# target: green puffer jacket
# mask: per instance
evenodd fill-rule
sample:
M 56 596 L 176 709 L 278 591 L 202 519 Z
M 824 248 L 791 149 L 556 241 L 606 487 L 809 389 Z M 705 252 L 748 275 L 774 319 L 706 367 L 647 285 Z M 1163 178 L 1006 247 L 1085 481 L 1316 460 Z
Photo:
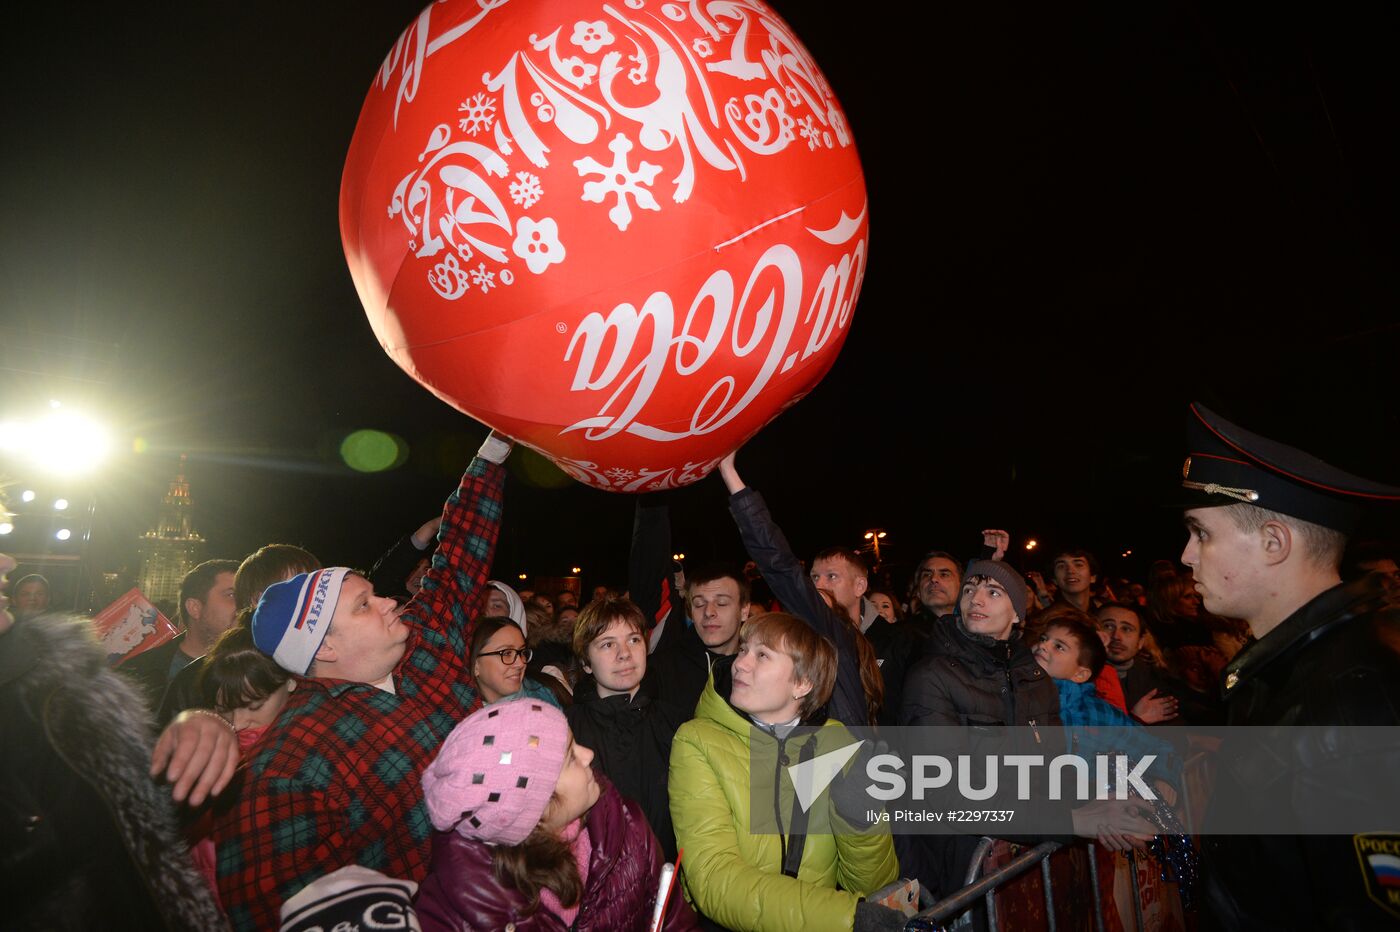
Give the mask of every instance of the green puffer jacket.
M 669 773 L 670 805 L 678 845 L 684 852 L 681 873 L 686 896 L 704 915 L 734 932 L 850 932 L 858 899 L 897 879 L 898 865 L 889 831 L 879 826 L 859 834 L 811 834 L 806 837 L 796 878 L 782 874 L 783 838 L 776 834 L 750 834 L 750 721 L 716 692 L 713 677 L 700 697 L 695 718 L 681 726 L 673 740 Z M 790 738 L 784 750 L 793 763 L 844 745 L 845 728 L 830 720 L 815 737 L 818 747 L 802 752 L 813 736 Z M 785 782 L 784 811 L 791 811 L 791 783 Z M 817 806 L 829 806 L 830 793 L 818 798 Z M 841 824 L 833 812 L 827 824 Z

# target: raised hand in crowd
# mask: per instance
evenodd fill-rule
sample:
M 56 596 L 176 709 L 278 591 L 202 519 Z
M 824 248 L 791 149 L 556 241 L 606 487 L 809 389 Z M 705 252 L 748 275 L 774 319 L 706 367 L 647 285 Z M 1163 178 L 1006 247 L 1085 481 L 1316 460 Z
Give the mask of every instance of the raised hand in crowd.
M 419 550 L 426 550 L 436 537 L 442 521 L 442 515 L 439 513 L 422 524 L 411 536 L 412 541 Z
M 1053 603 L 1054 599 L 1042 574 L 1036 570 L 1030 570 L 1026 572 L 1025 577 L 1035 590 L 1037 600 L 1042 608 L 1047 607 Z
M 1010 545 L 1010 536 L 1007 531 L 996 529 L 984 529 L 982 533 L 984 547 L 991 548 L 993 552 L 988 558 L 994 561 L 999 561 L 1003 559 Z

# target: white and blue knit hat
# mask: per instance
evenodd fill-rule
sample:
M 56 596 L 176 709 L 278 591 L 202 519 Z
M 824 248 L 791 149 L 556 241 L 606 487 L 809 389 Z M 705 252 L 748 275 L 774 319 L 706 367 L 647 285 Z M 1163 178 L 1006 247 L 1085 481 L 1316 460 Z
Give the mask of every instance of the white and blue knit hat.
M 298 575 L 268 587 L 263 594 L 254 613 L 251 626 L 254 641 L 258 649 L 269 656 L 282 668 L 297 675 L 306 674 L 329 629 L 345 576 L 353 570 L 345 567 L 330 567 Z

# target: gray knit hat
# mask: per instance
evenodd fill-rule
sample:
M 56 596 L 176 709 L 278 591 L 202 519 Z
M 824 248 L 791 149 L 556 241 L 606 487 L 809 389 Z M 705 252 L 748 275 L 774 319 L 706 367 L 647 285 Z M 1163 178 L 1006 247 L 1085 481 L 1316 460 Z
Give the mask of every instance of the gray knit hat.
M 987 560 L 975 560 L 968 564 L 963 577 L 964 581 L 972 577 L 983 576 L 996 581 L 1005 589 L 1016 613 L 1018 622 L 1025 623 L 1028 607 L 1028 589 L 1024 578 L 1006 562 Z

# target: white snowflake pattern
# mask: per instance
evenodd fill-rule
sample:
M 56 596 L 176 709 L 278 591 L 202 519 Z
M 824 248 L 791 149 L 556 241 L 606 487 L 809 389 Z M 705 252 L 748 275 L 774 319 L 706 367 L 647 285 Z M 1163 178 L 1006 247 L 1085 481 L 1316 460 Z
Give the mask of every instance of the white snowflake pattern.
M 636 477 L 636 473 L 632 470 L 621 467 L 614 467 L 604 470 L 603 474 L 614 482 L 620 484 L 628 482 L 632 480 Z
M 495 119 L 496 99 L 488 96 L 483 93 L 478 93 L 473 97 L 462 101 L 458 108 L 459 112 L 466 113 L 465 117 L 459 120 L 459 129 L 473 136 L 482 131 L 489 131 Z
M 635 173 L 628 165 L 627 156 L 634 145 L 620 132 L 608 146 L 614 157 L 612 166 L 605 166 L 590 157 L 577 160 L 573 163 L 580 176 L 599 175 L 601 180 L 584 182 L 582 200 L 602 204 L 609 195 L 616 194 L 617 201 L 607 214 L 621 232 L 626 230 L 632 219 L 632 212 L 627 198 L 630 194 L 638 208 L 659 211 L 660 207 L 652 193 L 641 185 L 652 185 L 662 167 L 640 160 Z
M 476 269 L 469 270 L 472 284 L 481 288 L 482 292 L 486 293 L 493 287 L 495 287 L 495 273 L 486 269 L 484 262 L 481 262 Z
M 468 243 L 464 242 L 457 244 L 457 251 L 462 260 L 469 260 L 473 255 L 473 251 Z
M 794 106 L 799 106 L 802 102 L 801 94 L 796 87 L 788 86 L 785 89 L 788 100 Z
M 524 170 L 516 174 L 517 181 L 513 182 L 509 185 L 509 191 L 512 201 L 516 204 L 527 210 L 541 199 L 543 192 L 539 177 Z
M 809 114 L 802 119 L 798 124 L 800 137 L 807 141 L 810 150 L 815 150 L 820 145 L 822 132 L 816 125 L 813 116 Z
M 696 55 L 702 58 L 709 58 L 713 53 L 713 49 L 709 41 L 702 37 L 694 40 L 692 44 L 692 48 Z

